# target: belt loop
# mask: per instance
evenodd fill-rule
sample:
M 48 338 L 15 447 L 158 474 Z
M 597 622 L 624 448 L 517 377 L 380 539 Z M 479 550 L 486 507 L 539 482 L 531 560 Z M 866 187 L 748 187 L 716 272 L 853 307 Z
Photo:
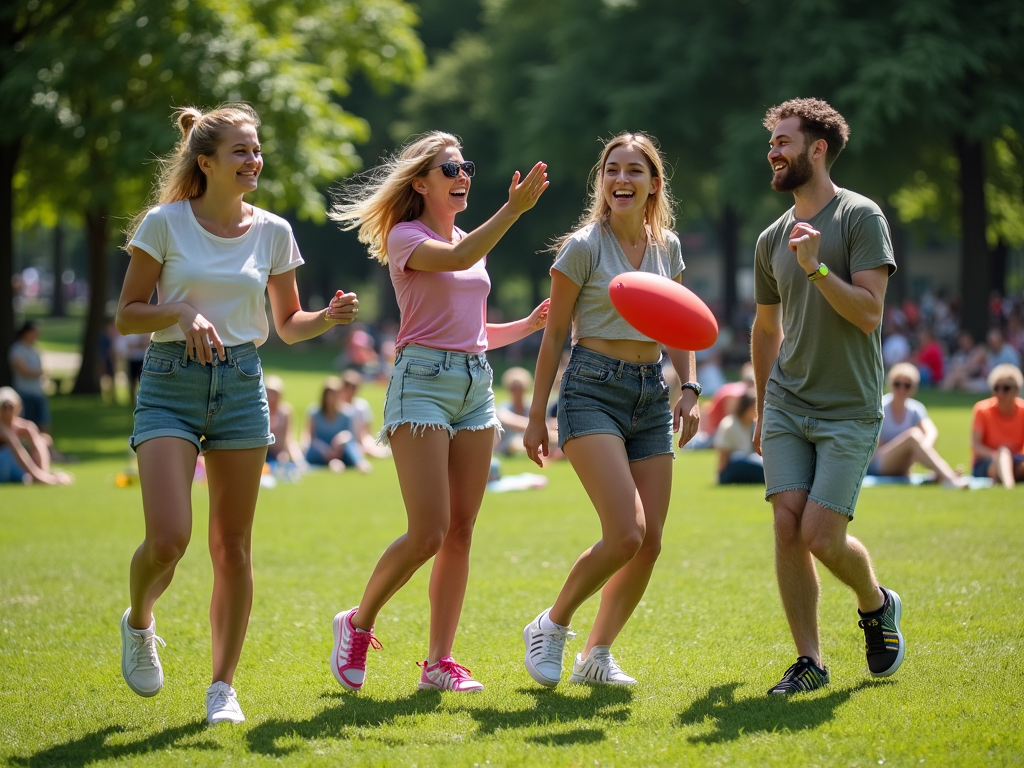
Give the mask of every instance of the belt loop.
M 444 362 L 444 366 L 445 370 L 449 370 L 451 366 L 452 356 L 452 351 L 446 351 Z
M 401 359 L 406 345 L 397 348 L 396 351 L 395 363 L 397 364 Z
M 233 364 L 233 356 L 231 347 L 225 347 L 225 354 L 226 358 L 225 362 L 229 364 Z
M 181 362 L 183 366 L 187 366 L 189 360 L 187 352 L 187 342 L 183 342 L 183 349 L 182 358 Z
M 620 360 L 616 372 L 616 378 L 621 379 L 623 374 L 624 370 L 626 364 L 625 361 Z

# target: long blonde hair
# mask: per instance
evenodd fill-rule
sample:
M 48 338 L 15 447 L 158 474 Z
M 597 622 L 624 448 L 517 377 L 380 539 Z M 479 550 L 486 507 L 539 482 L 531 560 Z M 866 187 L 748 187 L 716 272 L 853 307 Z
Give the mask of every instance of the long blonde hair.
M 447 148 L 462 148 L 459 139 L 451 134 L 439 131 L 432 131 L 410 140 L 394 155 L 375 168 L 356 177 L 355 182 L 342 187 L 338 199 L 328 213 L 329 218 L 340 224 L 343 230 L 358 229 L 358 240 L 367 246 L 371 256 L 383 264 L 388 264 L 387 238 L 392 228 L 399 223 L 415 220 L 424 212 L 424 198 L 412 188 L 413 180 L 425 175 L 438 155 Z
M 602 179 L 605 165 L 611 152 L 620 146 L 633 146 L 640 150 L 646 159 L 652 176 L 661 180 L 660 189 L 649 196 L 646 203 L 645 220 L 654 241 L 661 245 L 665 244 L 665 233 L 673 229 L 675 222 L 675 206 L 665 169 L 665 164 L 656 139 L 643 132 L 635 133 L 623 132 L 610 139 L 604 146 L 598 162 L 592 167 L 588 180 L 590 187 L 590 204 L 571 231 L 556 239 L 549 250 L 557 253 L 576 232 L 592 223 L 602 224 L 608 220 L 610 209 L 604 197 Z
M 148 204 L 132 221 L 126 231 L 127 241 L 131 239 L 148 210 L 154 206 L 198 198 L 206 191 L 207 180 L 199 165 L 199 156 L 213 157 L 222 141 L 223 133 L 227 128 L 240 125 L 250 125 L 257 129 L 261 122 L 254 109 L 248 103 L 225 103 L 206 113 L 194 107 L 179 108 L 174 114 L 174 121 L 180 133 L 180 139 L 173 151 L 159 160 L 161 168 L 154 191 Z

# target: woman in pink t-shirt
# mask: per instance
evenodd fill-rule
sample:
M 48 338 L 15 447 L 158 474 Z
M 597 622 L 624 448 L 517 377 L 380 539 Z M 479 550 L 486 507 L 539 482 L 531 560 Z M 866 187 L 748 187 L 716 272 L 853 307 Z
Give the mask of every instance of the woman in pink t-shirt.
M 418 687 L 475 692 L 484 688 L 451 655 L 468 579 L 472 530 L 486 486 L 495 431 L 500 429 L 491 389 L 492 373 L 484 354 L 487 349 L 506 345 L 544 327 L 548 302 L 541 304 L 525 319 L 502 325 L 486 324 L 486 300 L 490 287 L 485 257 L 521 214 L 532 208 L 548 184 L 544 163 L 538 163 L 523 180 L 518 171 L 513 175 L 507 203 L 486 222 L 468 235 L 454 225 L 455 216 L 465 209 L 475 164 L 464 160 L 457 137 L 433 131 L 412 141 L 332 210 L 331 217 L 348 229 L 356 228 L 373 257 L 389 268 L 401 315 L 396 360 L 387 391 L 380 442 L 390 443 L 406 506 L 409 529 L 383 553 L 357 607 L 336 614 L 331 669 L 346 690 L 359 690 L 364 682 L 367 647 L 381 647 L 371 632 L 379 611 L 420 566 L 435 556 L 429 589 L 431 612 L 429 648 Z

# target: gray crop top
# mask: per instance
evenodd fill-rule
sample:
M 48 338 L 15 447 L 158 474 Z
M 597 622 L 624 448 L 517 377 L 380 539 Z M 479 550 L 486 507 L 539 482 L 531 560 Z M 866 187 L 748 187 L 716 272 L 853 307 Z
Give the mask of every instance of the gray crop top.
M 572 344 L 583 338 L 620 339 L 646 341 L 652 340 L 633 328 L 624 320 L 611 303 L 608 291 L 612 278 L 625 272 L 641 271 L 676 279 L 685 267 L 682 260 L 679 240 L 675 232 L 665 231 L 665 245 L 660 245 L 650 238 L 639 269 L 635 270 L 625 256 L 614 234 L 606 224 L 592 223 L 572 234 L 559 252 L 551 268 L 564 274 L 581 288 L 572 315 Z

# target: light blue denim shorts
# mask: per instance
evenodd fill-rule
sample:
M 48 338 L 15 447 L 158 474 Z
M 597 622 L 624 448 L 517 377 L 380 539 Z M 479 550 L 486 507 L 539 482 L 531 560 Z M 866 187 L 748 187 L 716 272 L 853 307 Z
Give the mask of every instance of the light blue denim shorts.
M 397 355 L 385 398 L 383 427 L 377 439 L 378 443 L 387 445 L 391 434 L 401 425 L 410 424 L 414 434 L 429 428 L 442 428 L 452 437 L 460 430 L 481 430 L 494 427 L 500 435 L 503 430 L 497 417 L 492 388 L 493 372 L 484 354 L 470 354 L 441 350 L 410 344 L 403 347 Z
M 214 353 L 214 363 L 203 365 L 187 358 L 184 341 L 151 343 L 143 363 L 136 407 L 134 432 L 129 442 L 133 449 L 148 440 L 159 437 L 177 437 L 193 443 L 199 451 L 251 449 L 271 445 L 276 441 L 270 430 L 268 406 L 260 358 L 253 343 L 226 348 L 223 361 Z
M 613 434 L 623 439 L 629 461 L 636 461 L 663 454 L 673 455 L 672 415 L 669 400 L 669 389 L 664 377 L 661 363 L 634 364 L 576 345 L 572 349 L 569 363 L 561 381 L 557 415 L 560 448 L 573 438 L 594 434 Z
M 796 414 L 767 402 L 764 407 L 761 441 L 766 487 L 765 499 L 787 490 L 808 490 L 808 499 L 852 518 L 862 482 L 877 446 L 882 419 L 818 419 Z

